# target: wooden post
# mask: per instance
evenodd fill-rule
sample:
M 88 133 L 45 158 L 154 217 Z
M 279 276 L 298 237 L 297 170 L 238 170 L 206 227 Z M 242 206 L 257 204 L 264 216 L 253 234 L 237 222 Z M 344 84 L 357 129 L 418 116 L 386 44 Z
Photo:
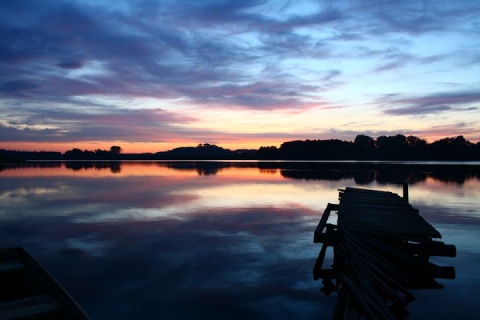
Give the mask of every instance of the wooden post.
M 403 198 L 407 203 L 409 200 L 408 187 L 408 183 L 406 182 L 404 182 L 403 185 Z

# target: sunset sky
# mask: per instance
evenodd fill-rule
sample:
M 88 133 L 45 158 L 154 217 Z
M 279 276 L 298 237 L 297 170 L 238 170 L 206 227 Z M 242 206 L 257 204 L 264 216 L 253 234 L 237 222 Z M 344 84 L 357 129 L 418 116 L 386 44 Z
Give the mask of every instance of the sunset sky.
M 113 145 L 120 145 L 125 152 L 154 152 L 201 143 L 209 143 L 232 149 L 279 145 L 284 141 L 310 139 L 330 139 L 353 140 L 358 133 L 373 136 L 402 134 L 418 136 L 432 142 L 441 138 L 462 135 L 473 143 L 480 140 L 480 1 L 373 1 L 369 0 L 343 1 L 298 0 L 294 1 L 220 0 L 186 1 L 177 0 L 145 1 L 62 0 L 30 1 L 0 1 L 0 149 L 64 151 L 74 148 L 87 149 L 108 149 Z

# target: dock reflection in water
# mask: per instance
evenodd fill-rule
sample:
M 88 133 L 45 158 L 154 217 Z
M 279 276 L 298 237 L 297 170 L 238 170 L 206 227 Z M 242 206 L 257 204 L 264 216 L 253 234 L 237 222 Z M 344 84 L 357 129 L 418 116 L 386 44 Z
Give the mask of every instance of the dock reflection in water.
M 336 293 L 327 298 L 320 295 L 318 283 L 311 280 L 311 268 L 318 254 L 318 246 L 312 243 L 312 234 L 327 203 L 338 197 L 338 188 L 355 187 L 402 192 L 402 186 L 397 184 L 406 178 L 410 183 L 410 203 L 442 234 L 444 242 L 456 244 L 458 257 L 452 260 L 435 259 L 438 265 L 453 265 L 458 273 L 456 279 L 443 282 L 445 289 L 439 291 L 427 290 L 414 293 L 418 300 L 409 305 L 410 319 L 459 317 L 467 319 L 480 312 L 477 302 L 479 298 L 480 224 L 480 183 L 478 165 L 441 167 L 429 166 L 347 164 L 343 166 L 324 163 L 192 162 L 115 163 L 113 167 L 109 164 L 76 163 L 74 171 L 70 164 L 29 164 L 15 168 L 1 168 L 0 173 L 0 247 L 23 246 L 67 289 L 92 319 L 114 318 L 119 319 L 197 318 L 302 319 L 331 318 Z

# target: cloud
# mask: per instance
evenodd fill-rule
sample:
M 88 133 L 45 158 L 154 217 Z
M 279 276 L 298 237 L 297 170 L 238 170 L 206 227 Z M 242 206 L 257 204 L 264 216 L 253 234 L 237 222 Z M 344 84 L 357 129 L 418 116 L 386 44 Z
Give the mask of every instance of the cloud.
M 357 19 L 367 28 L 370 33 L 375 33 L 379 35 L 383 35 L 387 33 L 399 33 L 415 35 L 439 31 L 451 30 L 464 23 L 465 19 L 469 19 L 473 16 L 473 12 L 478 11 L 480 6 L 477 1 L 464 1 L 460 6 L 455 3 L 450 2 L 429 2 L 407 1 L 398 1 L 394 3 L 382 1 L 375 0 L 371 1 L 355 1 L 349 9 L 350 14 L 362 12 L 364 14 Z
M 175 100 L 196 108 L 214 108 L 307 112 L 320 103 L 325 108 L 351 103 L 354 111 L 356 101 L 362 101 L 360 86 L 377 81 L 374 77 L 388 77 L 404 83 L 396 71 L 421 66 L 423 74 L 439 79 L 455 67 L 478 56 L 473 35 L 475 14 L 480 8 L 477 2 L 428 4 L 406 1 L 387 3 L 380 1 L 327 2 L 323 1 L 250 1 L 216 0 L 186 3 L 181 1 L 119 1 L 114 4 L 102 1 L 59 1 L 50 2 L 24 1 L 0 4 L 0 98 L 9 100 L 8 104 L 31 110 L 34 105 L 73 109 L 81 107 L 80 101 L 88 101 L 100 108 L 116 108 L 127 109 L 125 105 L 102 105 L 98 98 L 131 100 L 156 99 L 161 107 L 163 100 Z M 448 112 L 461 106 L 447 101 L 428 106 L 413 102 L 390 100 L 385 115 L 414 114 L 428 114 L 434 112 Z M 439 37 L 460 34 L 458 46 L 467 49 L 454 52 L 439 49 L 440 43 L 426 51 L 419 36 Z M 45 124 L 50 130 L 60 130 L 54 122 Z M 15 122 L 28 124 L 18 112 Z M 473 110 L 476 105 L 462 106 L 462 110 Z M 389 85 L 396 88 L 399 83 L 394 80 Z M 460 89 L 466 87 L 461 81 L 451 79 L 460 84 Z M 428 90 L 424 96 L 434 96 Z
M 106 140 L 141 141 L 163 141 L 177 137 L 187 137 L 192 131 L 175 127 L 173 125 L 186 124 L 196 121 L 193 116 L 184 116 L 160 109 L 144 109 L 134 110 L 118 109 L 106 110 L 91 108 L 85 111 L 79 110 L 43 109 L 38 108 L 30 110 L 22 123 L 0 124 L 0 141 L 48 141 L 67 142 L 89 140 L 97 140 L 101 137 Z M 29 126 L 25 127 L 26 122 Z
M 468 122 L 456 122 L 451 124 L 445 125 L 435 125 L 429 128 L 412 131 L 412 134 L 421 137 L 430 137 L 430 142 L 431 142 L 448 137 L 454 137 L 462 135 L 469 138 L 467 139 L 472 142 L 476 141 L 480 141 L 480 134 L 477 129 L 478 123 L 471 121 Z
M 389 109 L 385 111 L 385 113 L 395 115 L 416 115 L 431 114 L 435 114 L 446 111 L 452 110 L 451 106 L 446 105 L 426 106 L 421 106 L 415 105 L 415 106 L 400 108 Z
M 234 84 L 228 84 L 203 88 L 185 88 L 185 92 L 194 97 L 199 97 L 194 100 L 198 102 L 209 103 L 221 106 L 227 106 L 236 108 L 272 110 L 281 109 L 290 109 L 301 108 L 307 106 L 312 106 L 303 99 L 308 96 L 304 93 L 315 89 L 315 87 L 306 85 L 293 83 L 287 84 L 281 80 L 276 81 L 261 81 L 242 85 Z
M 432 114 L 436 114 L 442 112 L 454 110 L 457 111 L 473 111 L 479 108 L 476 106 L 469 106 L 469 104 L 480 103 L 480 93 L 472 92 L 466 92 L 464 93 L 444 93 L 418 97 L 406 98 L 401 98 L 393 96 L 389 97 L 386 97 L 383 103 L 387 103 L 390 105 L 400 105 L 400 107 L 389 108 L 383 111 L 385 114 L 400 115 L 411 115 L 416 116 Z
M 308 318 L 331 313 L 333 301 L 327 299 L 319 303 L 318 283 L 311 281 L 311 269 L 318 251 L 305 249 L 311 242 L 312 227 L 318 220 L 317 211 L 288 199 L 288 206 L 268 206 L 263 202 L 243 208 L 241 204 L 226 211 L 222 204 L 210 202 L 205 206 L 195 205 L 199 193 L 228 186 L 235 182 L 230 179 L 198 179 L 198 189 L 191 189 L 192 180 L 185 176 L 179 179 L 165 178 L 172 170 L 153 164 L 146 175 L 136 172 L 126 180 L 114 175 L 106 177 L 88 174 L 80 180 L 77 174 L 51 178 L 33 176 L 27 186 L 18 179 L 6 177 L 0 188 L 4 206 L 20 208 L 16 214 L 5 213 L 2 217 L 0 239 L 2 243 L 26 246 L 31 254 L 46 258 L 41 263 L 48 269 L 59 271 L 55 276 L 83 306 L 92 318 L 131 318 L 154 319 L 172 316 L 183 319 L 199 318 L 230 318 L 232 309 L 236 311 L 234 318 L 276 318 L 277 311 L 264 301 L 278 301 L 280 291 L 282 311 L 293 317 Z M 118 311 L 119 303 L 129 307 Z M 70 277 L 72 273 L 85 275 L 81 277 Z M 158 298 L 168 305 L 158 304 Z M 297 308 L 300 300 L 304 308 Z M 168 210 L 176 212 L 168 216 Z M 99 287 L 103 290 L 92 290 Z
M 79 95 L 112 94 L 122 94 L 128 96 L 145 96 L 162 98 L 183 96 L 190 100 L 198 102 L 215 100 L 216 95 L 209 95 L 209 91 L 215 92 L 222 82 L 247 82 L 253 83 L 248 65 L 252 63 L 265 63 L 259 57 L 269 52 L 276 56 L 289 55 L 290 47 L 313 53 L 305 44 L 310 40 L 305 36 L 283 33 L 297 27 L 327 22 L 336 19 L 339 13 L 323 12 L 300 16 L 289 16 L 283 19 L 268 18 L 256 9 L 266 3 L 262 1 L 251 1 L 239 3 L 234 1 L 211 1 L 191 7 L 177 4 L 168 4 L 164 7 L 151 4 L 130 4 L 124 12 L 88 5 L 81 6 L 74 2 L 60 2 L 42 6 L 42 14 L 35 18 L 35 28 L 28 24 L 22 29 L 4 25 L 2 33 L 7 35 L 0 46 L 0 54 L 11 62 L 31 67 L 10 69 L 0 77 L 10 83 L 14 72 L 16 77 L 41 78 L 43 90 L 36 92 L 38 99 L 53 100 L 56 96 L 62 103 L 64 97 Z M 88 67 L 91 61 L 100 61 L 104 69 L 103 73 L 80 76 L 74 79 L 66 73 L 52 72 L 45 74 L 45 66 L 49 64 L 68 71 Z M 250 52 L 236 39 L 244 33 L 261 31 L 261 26 L 267 26 L 263 46 L 254 46 Z M 264 108 L 271 96 L 260 92 L 260 96 L 239 98 L 234 102 L 252 108 Z M 222 30 L 217 26 L 204 24 L 207 16 L 233 31 L 232 38 L 224 37 L 218 41 L 210 36 Z M 296 86 L 295 77 L 291 77 L 292 82 L 283 81 L 282 89 L 292 92 Z M 202 24 L 198 30 L 185 28 L 185 23 Z M 28 2 L 31 11 L 35 11 L 35 2 Z M 293 99 L 287 102 L 293 104 L 301 101 Z M 182 22 L 176 19 L 179 15 L 183 16 Z M 234 30 L 241 25 L 247 29 Z M 3 10 L 17 10 L 12 6 Z M 279 104 L 284 105 L 285 101 L 280 99 Z M 207 96 L 198 96 L 199 91 Z M 220 98 L 217 104 L 225 102 Z M 139 19 L 134 13 L 141 14 Z M 58 90 L 60 83 L 63 90 Z
M 66 62 L 61 62 L 56 65 L 59 67 L 65 69 L 73 69 L 71 70 L 82 68 L 84 64 L 84 62 L 80 61 L 64 61 Z
M 0 92 L 3 92 L 9 94 L 21 93 L 21 92 L 39 88 L 40 86 L 39 84 L 33 81 L 27 80 L 13 80 L 15 81 L 11 81 L 3 83 L 0 87 Z
M 297 197 L 283 197 L 279 203 L 268 207 L 260 198 L 254 204 L 242 202 L 226 210 L 222 203 L 207 202 L 207 207 L 187 205 L 198 196 L 208 197 L 205 191 L 258 183 L 258 187 L 268 186 L 269 182 L 278 185 L 291 185 L 291 181 L 278 182 L 277 178 L 254 177 L 250 175 L 233 175 L 230 171 L 217 179 L 195 179 L 189 175 L 170 175 L 171 171 L 151 163 L 145 176 L 127 164 L 127 178 L 113 174 L 69 174 L 69 170 L 59 170 L 59 176 L 46 177 L 40 168 L 26 177 L 3 177 L 0 185 L 3 213 L 0 229 L 0 243 L 8 245 L 24 246 L 55 276 L 86 310 L 92 318 L 132 318 L 153 319 L 173 317 L 182 319 L 201 318 L 231 318 L 232 312 L 234 318 L 275 319 L 289 318 L 302 319 L 325 318 L 331 317 L 336 299 L 324 298 L 319 291 L 322 283 L 312 281 L 311 272 L 319 247 L 311 243 L 312 233 L 319 218 L 317 199 L 309 205 Z M 423 202 L 423 196 L 417 199 L 422 212 L 435 222 L 453 225 L 457 228 L 479 222 L 477 210 L 462 213 L 442 201 L 443 191 L 458 200 L 465 195 L 465 189 L 447 183 L 427 183 L 425 190 L 437 192 L 442 207 Z M 476 286 L 468 276 L 460 284 L 453 282 L 449 289 L 460 290 L 468 306 L 476 306 L 477 297 L 468 295 Z M 458 248 L 469 248 L 473 245 L 470 235 L 478 235 L 478 229 L 468 228 L 470 234 L 457 234 Z M 315 186 L 327 190 L 334 198 L 338 183 L 323 183 Z M 462 266 L 469 266 L 468 275 L 478 276 L 478 272 L 464 253 Z M 167 216 L 160 215 L 165 208 L 179 208 L 179 214 Z M 314 191 L 303 182 L 299 187 Z M 453 297 L 447 290 L 447 300 Z M 341 183 L 354 183 L 350 179 Z M 325 265 L 332 260 L 328 256 Z M 282 190 L 275 187 L 272 192 Z
M 339 70 L 334 69 L 330 70 L 329 70 L 325 76 L 323 78 L 324 81 L 329 82 L 335 78 L 341 75 L 343 73 Z

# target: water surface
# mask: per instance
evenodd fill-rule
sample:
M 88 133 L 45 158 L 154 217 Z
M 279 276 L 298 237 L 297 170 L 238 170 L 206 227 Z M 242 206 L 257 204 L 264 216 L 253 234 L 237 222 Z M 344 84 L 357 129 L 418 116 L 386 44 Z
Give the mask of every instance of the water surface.
M 415 291 L 418 300 L 409 305 L 410 319 L 432 318 L 445 319 L 457 318 L 474 319 L 480 313 L 480 248 L 480 172 L 478 164 L 463 166 L 454 163 L 446 165 L 393 163 L 382 166 L 350 163 L 340 166 L 326 163 L 250 162 L 138 162 L 120 163 L 53 162 L 40 164 L 34 163 L 0 169 L 0 247 L 23 246 L 52 273 L 75 298 L 93 319 L 204 319 L 330 319 L 335 301 L 335 293 L 326 298 L 320 291 L 321 283 L 312 280 L 312 268 L 321 246 L 312 243 L 314 230 L 328 202 L 338 203 L 338 189 L 352 186 L 391 191 L 402 194 L 401 182 L 407 180 L 410 184 L 410 202 L 443 236 L 442 241 L 457 246 L 457 258 L 434 258 L 437 264 L 455 266 L 457 273 L 456 280 L 439 280 L 446 289 Z

